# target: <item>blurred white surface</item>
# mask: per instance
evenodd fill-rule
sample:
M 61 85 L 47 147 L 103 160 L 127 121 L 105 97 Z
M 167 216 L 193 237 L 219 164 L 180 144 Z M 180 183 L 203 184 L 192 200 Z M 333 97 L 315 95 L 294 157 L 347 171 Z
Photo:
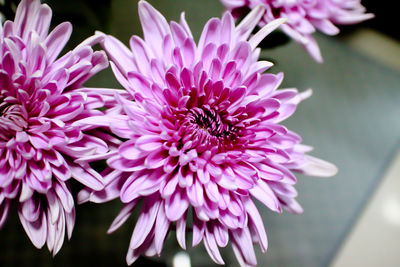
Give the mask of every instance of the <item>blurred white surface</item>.
M 191 263 L 190 258 L 188 254 L 189 253 L 183 252 L 178 252 L 178 253 L 174 255 L 173 260 L 173 267 L 191 267 Z
M 331 267 L 351 267 L 355 266 L 370 267 L 380 266 L 391 267 L 400 266 L 400 151 L 399 151 L 388 169 L 382 182 L 373 197 L 339 251 L 332 264 Z

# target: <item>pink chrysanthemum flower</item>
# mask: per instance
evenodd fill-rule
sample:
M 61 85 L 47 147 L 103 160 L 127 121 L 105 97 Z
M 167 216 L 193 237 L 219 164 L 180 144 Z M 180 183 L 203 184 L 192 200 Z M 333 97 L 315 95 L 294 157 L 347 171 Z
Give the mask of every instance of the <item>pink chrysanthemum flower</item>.
M 109 126 L 115 135 L 125 140 L 107 161 L 110 167 L 105 174 L 105 189 L 97 192 L 85 190 L 78 195 L 80 201 L 105 202 L 118 197 L 125 205 L 110 227 L 109 232 L 113 232 L 122 225 L 131 214 L 138 202 L 142 201 L 142 209 L 134 230 L 127 255 L 127 263 L 132 264 L 141 253 L 150 256 L 160 254 L 167 234 L 172 228 L 176 228 L 176 236 L 179 244 L 185 249 L 186 229 L 188 223 L 193 235 L 192 241 L 194 247 L 202 241 L 211 258 L 220 265 L 224 263 L 218 247 L 225 247 L 230 241 L 241 266 L 257 265 L 253 244 L 258 242 L 263 251 L 267 251 L 267 238 L 261 217 L 253 201 L 257 199 L 273 211 L 281 212 L 283 208 L 298 214 L 303 211 L 294 199 L 297 194 L 293 186 L 297 181 L 291 171 L 298 171 L 309 175 L 330 176 L 336 173 L 336 166 L 304 154 L 311 148 L 300 144 L 301 137 L 278 124 L 294 113 L 297 104 L 311 92 L 300 94 L 294 89 L 276 91 L 284 75 L 262 74 L 272 63 L 258 60 L 260 50 L 255 47 L 271 31 L 280 25 L 284 20 L 273 21 L 250 38 L 251 33 L 264 11 L 262 6 L 257 7 L 235 28 L 232 15 L 227 12 L 222 19 L 213 18 L 207 22 L 197 46 L 182 13 L 180 23 L 172 22 L 168 24 L 163 16 L 145 1 L 139 1 L 139 14 L 144 34 L 144 40 L 134 35 L 130 40 L 131 51 L 113 36 L 104 36 L 103 46 L 110 58 L 112 68 L 117 79 L 126 89 L 130 96 L 115 95 L 118 105 L 109 111 L 107 117 L 90 118 L 77 122 L 81 124 Z
M 287 24 L 281 25 L 281 29 L 289 36 L 299 43 L 303 45 L 315 61 L 319 62 L 323 61 L 318 45 L 312 35 L 317 30 L 329 35 L 335 35 L 339 33 L 339 29 L 335 25 L 355 24 L 374 17 L 374 15 L 365 13 L 365 8 L 361 5 L 360 0 L 221 0 L 222 3 L 230 10 L 239 15 L 244 9 L 248 8 L 252 9 L 261 4 L 265 6 L 266 10 L 259 25 L 262 26 L 278 18 L 288 18 Z
M 67 181 L 72 177 L 94 190 L 102 190 L 101 176 L 86 163 L 79 164 L 75 161 L 81 157 L 107 152 L 108 146 L 102 139 L 102 135 L 90 127 L 83 128 L 72 123 L 77 120 L 103 114 L 95 109 L 102 106 L 104 99 L 87 88 L 81 88 L 81 84 L 100 70 L 108 66 L 107 58 L 104 52 L 94 52 L 91 47 L 83 43 L 60 58 L 56 59 L 70 37 L 72 26 L 67 22 L 58 25 L 52 32 L 48 33 L 52 14 L 51 9 L 39 0 L 23 0 L 18 6 L 14 21 L 6 21 L 0 28 L 0 205 L 0 228 L 5 224 L 12 202 L 17 207 L 20 220 L 27 234 L 34 245 L 40 249 L 46 242 L 50 251 L 56 254 L 62 246 L 65 233 L 70 237 L 74 226 L 75 216 L 74 201 Z

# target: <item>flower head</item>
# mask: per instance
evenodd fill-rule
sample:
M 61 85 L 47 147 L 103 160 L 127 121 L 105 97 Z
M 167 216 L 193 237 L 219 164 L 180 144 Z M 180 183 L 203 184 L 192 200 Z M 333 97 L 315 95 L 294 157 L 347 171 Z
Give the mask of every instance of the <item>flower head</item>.
M 147 2 L 139 1 L 139 14 L 144 34 L 144 40 L 134 35 L 130 40 L 130 50 L 112 36 L 104 36 L 103 47 L 111 59 L 111 65 L 116 77 L 128 92 L 129 96 L 115 95 L 118 105 L 108 111 L 107 117 L 90 118 L 82 120 L 80 124 L 97 124 L 109 127 L 123 142 L 107 161 L 110 167 L 105 174 L 105 189 L 97 192 L 83 190 L 78 197 L 82 201 L 105 202 L 118 197 L 125 205 L 110 227 L 109 232 L 115 231 L 126 221 L 139 201 L 143 201 L 142 210 L 133 232 L 126 260 L 131 265 L 141 253 L 149 256 L 161 253 L 165 238 L 172 227 L 176 228 L 177 239 L 182 248 L 186 248 L 185 238 L 187 224 L 191 223 L 194 247 L 202 241 L 211 258 L 217 263 L 224 264 L 218 249 L 230 242 L 241 265 L 257 265 L 253 244 L 258 242 L 264 252 L 267 248 L 267 238 L 261 217 L 254 203 L 255 198 L 274 211 L 281 212 L 283 208 L 298 214 L 302 209 L 294 199 L 297 194 L 293 186 L 297 181 L 291 170 L 311 175 L 330 176 L 337 171 L 330 163 L 305 155 L 311 148 L 300 144 L 301 137 L 278 124 L 294 112 L 298 103 L 311 92 L 300 94 L 294 89 L 276 91 L 284 75 L 262 74 L 272 63 L 257 60 L 260 50 L 255 47 L 271 31 L 280 25 L 284 20 L 273 21 L 250 38 L 251 33 L 264 11 L 263 7 L 256 8 L 236 27 L 231 14 L 227 12 L 222 19 L 214 18 L 209 20 L 205 26 L 197 45 L 194 40 L 182 13 L 180 23 L 172 22 L 168 25 L 165 18 Z
M 48 33 L 52 14 L 51 9 L 39 0 L 23 0 L 18 6 L 14 21 L 6 21 L 0 28 L 0 205 L 0 228 L 5 223 L 11 207 L 11 202 L 15 202 L 20 220 L 30 239 L 36 247 L 41 248 L 46 242 L 49 249 L 54 255 L 61 248 L 65 233 L 70 237 L 73 229 L 75 218 L 74 201 L 67 181 L 72 177 L 90 188 L 98 190 L 102 188 L 101 176 L 86 163 L 77 163 L 77 159 L 100 153 L 105 153 L 108 149 L 107 145 L 102 139 L 101 133 L 97 133 L 93 127 L 82 127 L 73 125 L 73 121 L 102 114 L 96 108 L 103 106 L 103 98 L 89 89 L 80 88 L 83 82 L 108 65 L 105 52 L 94 52 L 88 44 L 93 40 L 88 40 L 58 59 L 56 59 L 70 37 L 72 26 L 67 22 L 58 25 L 52 32 Z
M 261 4 L 265 6 L 266 10 L 259 24 L 262 26 L 278 18 L 288 18 L 287 24 L 281 25 L 281 29 L 289 36 L 299 43 L 303 45 L 315 61 L 322 62 L 322 57 L 318 45 L 312 35 L 317 30 L 329 35 L 335 35 L 339 33 L 339 29 L 335 25 L 355 24 L 374 17 L 374 15 L 369 13 L 365 13 L 365 8 L 361 5 L 360 0 L 220 0 L 224 5 L 235 13 L 240 14 L 244 9 L 248 8 L 252 9 Z

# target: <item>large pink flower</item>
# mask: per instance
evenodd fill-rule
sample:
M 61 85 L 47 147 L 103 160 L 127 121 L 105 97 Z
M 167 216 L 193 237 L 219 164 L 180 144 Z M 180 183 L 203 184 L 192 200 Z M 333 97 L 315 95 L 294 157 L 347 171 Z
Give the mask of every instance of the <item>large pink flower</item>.
M 134 35 L 130 40 L 130 50 L 112 36 L 104 36 L 103 47 L 109 55 L 115 76 L 128 92 L 129 96 L 116 95 L 118 104 L 104 117 L 82 119 L 79 124 L 110 126 L 112 132 L 124 141 L 107 161 L 110 167 L 105 173 L 105 189 L 97 192 L 88 189 L 80 192 L 79 201 L 103 202 L 118 198 L 126 204 L 108 231 L 113 232 L 122 225 L 131 214 L 139 201 L 143 201 L 142 210 L 133 232 L 127 255 L 127 263 L 132 264 L 141 253 L 149 256 L 160 254 L 167 234 L 174 226 L 179 244 L 185 249 L 185 239 L 187 223 L 191 223 L 194 247 L 202 241 L 211 258 L 217 263 L 224 264 L 218 248 L 226 246 L 230 242 L 241 265 L 257 265 L 252 242 L 259 243 L 263 251 L 267 251 L 267 238 L 261 217 L 254 203 L 255 198 L 273 211 L 281 212 L 283 208 L 296 213 L 303 211 L 294 199 L 297 194 L 293 186 L 297 181 L 291 171 L 298 171 L 309 175 L 328 176 L 335 174 L 336 168 L 331 164 L 304 154 L 311 148 L 300 144 L 301 137 L 278 123 L 292 115 L 297 105 L 310 91 L 300 94 L 294 89 L 276 90 L 284 75 L 262 74 L 272 63 L 258 60 L 260 50 L 255 47 L 268 33 L 281 24 L 283 20 L 274 21 L 249 38 L 253 29 L 264 12 L 263 7 L 256 7 L 236 28 L 230 13 L 225 14 L 222 19 L 213 18 L 207 22 L 197 46 L 182 13 L 180 23 L 172 22 L 168 24 L 163 16 L 145 1 L 139 1 L 139 14 L 144 34 L 144 40 Z
M 318 45 L 312 35 L 317 30 L 329 35 L 335 35 L 339 33 L 339 29 L 335 25 L 355 24 L 374 17 L 374 15 L 365 13 L 365 8 L 361 5 L 360 0 L 220 0 L 228 9 L 240 14 L 243 9 L 248 8 L 252 9 L 261 4 L 265 6 L 266 10 L 260 23 L 261 26 L 278 18 L 288 18 L 287 23 L 281 26 L 282 30 L 293 39 L 303 45 L 316 62 L 322 62 L 322 57 Z
M 76 159 L 106 152 L 109 146 L 102 140 L 102 134 L 89 126 L 84 128 L 74 125 L 73 121 L 102 114 L 97 108 L 103 105 L 104 99 L 93 90 L 81 88 L 82 83 L 102 69 L 109 66 L 104 52 L 94 52 L 88 44 L 94 39 L 88 40 L 60 58 L 56 59 L 70 37 L 72 26 L 68 22 L 58 25 L 52 32 L 48 33 L 52 14 L 51 9 L 39 0 L 23 0 L 18 7 L 14 21 L 6 21 L 0 28 L 0 201 L 0 227 L 4 225 L 10 210 L 11 202 L 15 202 L 20 220 L 27 234 L 36 247 L 41 248 L 46 242 L 49 249 L 54 255 L 61 248 L 66 231 L 70 238 L 74 225 L 75 218 L 74 201 L 67 181 L 72 177 L 90 188 L 98 190 L 103 188 L 100 175 L 86 163 L 78 163 Z

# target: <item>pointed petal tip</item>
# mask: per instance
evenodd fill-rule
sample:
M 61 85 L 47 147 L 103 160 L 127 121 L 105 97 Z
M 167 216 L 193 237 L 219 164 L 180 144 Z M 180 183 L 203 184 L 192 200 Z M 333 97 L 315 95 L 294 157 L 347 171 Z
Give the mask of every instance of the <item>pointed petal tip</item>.
M 303 92 L 298 93 L 297 98 L 295 102 L 297 104 L 298 104 L 304 100 L 307 99 L 312 96 L 313 92 L 311 88 L 309 88 Z
M 316 56 L 318 57 L 314 57 L 314 59 L 317 63 L 322 64 L 324 63 L 324 61 L 322 57 L 323 56 Z
M 250 35 L 254 28 L 259 22 L 261 18 L 265 12 L 265 8 L 264 5 L 259 5 L 254 8 L 251 11 L 239 24 L 236 28 L 236 31 L 240 37 L 241 36 L 243 39 L 247 39 L 249 35 Z
M 138 258 L 139 257 L 134 255 L 134 251 L 133 249 L 129 249 L 126 256 L 126 262 L 128 266 L 132 265 Z
M 365 14 L 364 18 L 366 19 L 364 20 L 372 19 L 376 17 L 375 14 L 371 13 L 367 13 L 368 14 Z
M 324 160 L 320 159 L 310 156 L 306 156 L 307 161 L 301 168 L 301 172 L 306 175 L 312 176 L 325 177 L 330 177 L 335 176 L 338 172 L 338 168 L 333 164 Z
M 145 9 L 155 10 L 155 9 L 151 4 L 144 0 L 139 0 L 138 3 L 138 8 L 140 13 L 140 9 L 146 8 Z
M 90 196 L 91 192 L 87 190 L 84 189 L 80 191 L 77 196 L 77 204 L 79 204 L 79 205 L 90 201 Z
M 260 12 L 264 12 L 266 9 L 265 5 L 264 4 L 260 4 L 256 6 L 253 10 L 255 10 L 256 13 Z
M 249 43 L 253 50 L 254 50 L 263 39 L 273 31 L 279 27 L 283 24 L 287 22 L 287 18 L 280 18 L 275 20 L 274 20 L 269 23 L 260 29 L 254 36 L 249 39 Z

